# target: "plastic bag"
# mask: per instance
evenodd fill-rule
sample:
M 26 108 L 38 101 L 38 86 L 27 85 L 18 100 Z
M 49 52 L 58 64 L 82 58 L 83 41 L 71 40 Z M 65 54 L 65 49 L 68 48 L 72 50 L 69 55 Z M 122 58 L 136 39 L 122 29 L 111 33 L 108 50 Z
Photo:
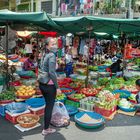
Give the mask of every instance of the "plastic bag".
M 70 121 L 69 122 L 70 118 L 68 112 L 65 106 L 62 102 L 55 102 L 55 104 L 53 110 L 51 121 L 51 124 L 54 126 L 59 127 L 63 127 L 68 126 Z

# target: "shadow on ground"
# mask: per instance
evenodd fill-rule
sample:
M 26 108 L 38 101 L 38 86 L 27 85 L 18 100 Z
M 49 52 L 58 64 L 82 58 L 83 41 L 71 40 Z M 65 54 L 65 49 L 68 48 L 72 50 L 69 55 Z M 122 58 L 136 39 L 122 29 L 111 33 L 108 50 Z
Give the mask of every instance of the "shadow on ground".
M 42 140 L 56 140 L 54 139 L 61 140 L 66 140 L 63 135 L 59 133 L 60 129 L 61 128 L 57 128 L 57 133 L 50 135 L 49 134 L 46 138 L 44 135 L 43 137 L 41 133 L 43 124 L 42 123 L 43 121 L 42 117 L 40 121 L 40 122 L 42 125 L 41 126 L 32 130 L 26 132 L 22 132 L 20 131 L 16 128 L 15 128 L 13 124 L 12 124 L 8 121 L 1 117 L 0 118 L 0 140 L 20 140 L 24 138 L 26 136 L 36 135 L 38 136 L 39 134 L 39 139 Z
M 124 126 L 122 127 L 132 126 L 136 126 L 140 125 L 140 116 L 137 116 L 131 117 L 123 115 L 117 114 L 112 121 L 106 121 L 106 125 L 98 129 L 84 129 L 78 126 L 79 125 L 73 126 L 75 125 L 73 117 L 71 117 L 71 122 L 70 126 L 69 126 L 65 128 L 57 128 L 57 133 L 50 135 L 46 137 L 43 137 L 41 134 L 43 124 L 43 118 L 41 118 L 40 122 L 42 125 L 42 126 L 27 132 L 21 133 L 18 129 L 14 127 L 15 126 L 8 121 L 4 118 L 0 117 L 0 140 L 20 140 L 26 137 L 28 137 L 25 139 L 32 139 L 31 136 L 33 135 L 36 139 L 45 140 L 66 140 L 66 139 L 60 132 L 61 129 L 68 129 L 69 132 L 69 129 L 73 129 L 73 127 L 80 130 L 80 131 L 91 132 L 99 132 L 103 130 L 105 126 L 106 127 L 119 127 Z M 37 135 L 37 139 L 36 137 Z

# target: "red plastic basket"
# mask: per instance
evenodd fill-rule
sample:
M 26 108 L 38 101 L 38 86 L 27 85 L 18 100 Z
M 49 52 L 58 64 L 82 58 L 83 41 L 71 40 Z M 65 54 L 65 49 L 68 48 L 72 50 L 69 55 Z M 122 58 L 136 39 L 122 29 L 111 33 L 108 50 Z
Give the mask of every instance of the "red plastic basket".
M 131 91 L 132 94 L 137 94 L 139 92 L 137 91 Z
M 79 101 L 81 100 L 77 99 L 74 98 L 70 96 L 72 95 L 68 95 L 67 97 L 68 99 L 73 101 L 76 102 L 81 102 Z
M 2 100 L 4 101 L 0 101 L 0 104 L 6 104 L 14 102 L 14 100 Z
M 106 117 L 108 117 L 113 114 L 116 110 L 116 107 L 115 107 L 110 110 L 106 110 L 106 109 L 95 106 L 94 109 L 94 111 Z
M 17 119 L 21 114 L 18 115 L 16 116 L 11 116 L 9 113 L 6 112 L 6 114 L 5 117 L 8 121 L 10 121 L 11 123 L 13 123 L 13 124 L 17 124 Z M 30 112 L 29 113 L 25 113 L 25 114 L 30 114 Z M 22 114 L 23 114 L 23 113 Z
M 44 114 L 44 109 L 46 108 L 43 108 L 35 111 L 32 109 L 30 109 L 31 114 L 34 114 L 39 116 L 43 116 Z

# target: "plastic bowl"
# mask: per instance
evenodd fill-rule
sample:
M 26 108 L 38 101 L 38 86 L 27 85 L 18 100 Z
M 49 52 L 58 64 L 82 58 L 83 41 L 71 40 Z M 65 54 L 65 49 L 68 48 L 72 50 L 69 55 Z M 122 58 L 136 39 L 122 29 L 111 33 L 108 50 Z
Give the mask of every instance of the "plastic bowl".
M 76 123 L 80 126 L 85 128 L 92 129 L 101 127 L 105 122 L 104 117 L 101 115 L 97 113 L 93 112 L 80 112 L 76 114 L 74 118 Z M 95 119 L 102 119 L 102 122 L 98 123 L 95 123 L 83 122 L 79 120 L 84 114 L 86 114 L 92 118 Z
M 18 103 L 15 102 L 11 103 L 7 105 L 6 106 L 6 110 L 7 110 L 12 113 L 21 113 L 27 110 L 28 107 L 26 103 Z
M 75 107 L 68 105 L 65 106 L 70 116 L 75 115 L 78 111 L 79 110 Z
M 120 94 L 120 98 L 126 98 L 130 97 L 131 94 L 132 93 L 126 90 L 115 90 L 111 93 L 116 94 Z
M 31 107 L 34 108 L 40 107 L 45 105 L 45 101 L 44 98 L 32 98 L 28 99 L 24 102 L 27 104 Z
M 136 111 L 136 108 L 125 108 L 121 106 L 117 106 L 121 109 L 120 110 L 127 112 L 132 112 Z

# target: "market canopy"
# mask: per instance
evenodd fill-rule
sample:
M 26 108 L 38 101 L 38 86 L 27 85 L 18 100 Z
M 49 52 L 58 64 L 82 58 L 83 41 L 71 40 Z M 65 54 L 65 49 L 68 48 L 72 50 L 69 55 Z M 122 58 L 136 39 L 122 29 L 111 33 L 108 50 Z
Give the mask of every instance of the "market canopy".
M 73 17 L 57 18 L 53 18 L 53 21 L 57 24 L 63 28 L 63 32 L 68 33 L 68 32 L 75 33 L 81 32 L 86 33 L 88 33 L 88 30 L 92 30 L 92 32 L 104 32 L 110 34 L 114 34 L 123 32 L 126 33 L 133 33 L 140 32 L 140 19 L 120 19 L 108 18 L 104 18 L 92 16 L 83 16 L 81 17 Z
M 59 28 L 58 27 L 54 21 L 52 21 L 52 19 L 44 12 L 21 12 L 23 13 L 14 12 L 7 10 L 0 10 L 0 23 L 1 25 L 5 25 L 7 23 L 20 24 L 24 24 L 28 25 L 32 24 L 38 26 L 39 26 L 47 30 L 48 29 L 53 30 L 53 28 L 55 29 Z

